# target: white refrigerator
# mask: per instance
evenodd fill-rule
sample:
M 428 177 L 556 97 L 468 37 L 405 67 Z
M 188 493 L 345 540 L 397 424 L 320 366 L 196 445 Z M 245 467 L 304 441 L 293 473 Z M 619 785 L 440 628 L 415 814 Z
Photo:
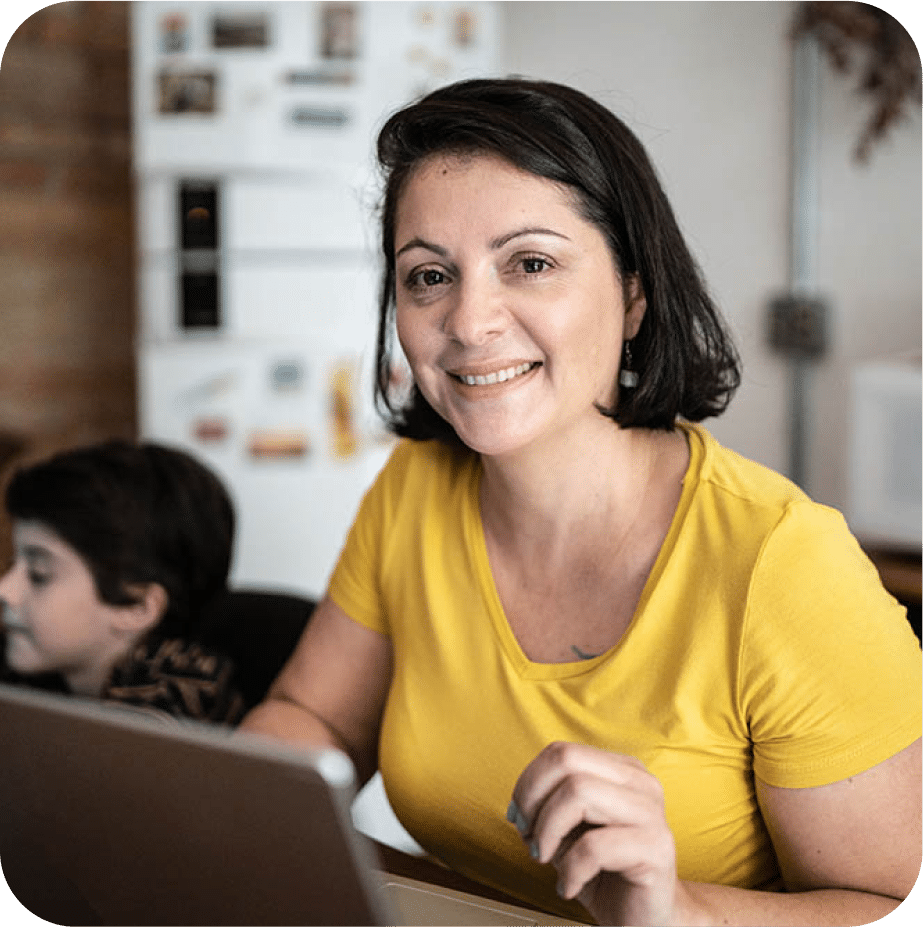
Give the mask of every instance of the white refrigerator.
M 375 129 L 401 103 L 447 80 L 492 73 L 496 57 L 497 17 L 492 3 L 384 2 L 242 2 L 140 2 L 132 4 L 134 159 L 138 221 L 139 415 L 142 436 L 186 447 L 215 468 L 227 482 L 238 510 L 239 528 L 231 579 L 237 585 L 291 590 L 318 597 L 322 592 L 362 494 L 387 457 L 390 445 L 371 403 L 378 273 L 374 216 L 378 193 L 371 158 Z

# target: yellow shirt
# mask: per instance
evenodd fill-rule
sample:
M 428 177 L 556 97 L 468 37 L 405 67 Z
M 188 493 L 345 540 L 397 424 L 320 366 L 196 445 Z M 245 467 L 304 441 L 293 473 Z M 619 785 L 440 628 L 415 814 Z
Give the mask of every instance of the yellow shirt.
M 692 452 L 680 504 L 627 632 L 615 647 L 595 659 L 563 664 L 534 664 L 523 654 L 506 620 L 490 571 L 478 506 L 479 459 L 434 442 L 402 442 L 364 500 L 330 584 L 331 597 L 352 619 L 391 636 L 395 657 L 394 677 L 383 720 L 379 759 L 386 790 L 400 821 L 421 845 L 454 869 L 560 914 L 586 919 L 583 909 L 556 897 L 554 867 L 535 864 L 505 813 L 520 771 L 552 740 L 578 741 L 639 758 L 662 783 L 682 879 L 755 888 L 777 885 L 779 870 L 755 798 L 753 774 L 776 787 L 811 787 L 838 781 L 878 764 L 920 737 L 921 664 L 919 647 L 900 606 L 888 595 L 838 512 L 812 502 L 786 479 L 721 447 L 702 427 L 683 425 Z

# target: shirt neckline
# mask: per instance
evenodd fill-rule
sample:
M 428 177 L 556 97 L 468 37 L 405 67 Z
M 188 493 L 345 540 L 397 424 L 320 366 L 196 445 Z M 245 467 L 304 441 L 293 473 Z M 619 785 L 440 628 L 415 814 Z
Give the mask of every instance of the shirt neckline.
M 508 660 L 521 678 L 539 681 L 572 678 L 591 672 L 617 654 L 628 643 L 634 628 L 642 621 L 649 601 L 670 558 L 699 482 L 707 451 L 705 436 L 701 427 L 678 421 L 676 426 L 686 435 L 690 457 L 679 502 L 663 543 L 643 589 L 633 617 L 621 638 L 612 648 L 591 659 L 556 663 L 534 662 L 524 653 L 509 624 L 491 570 L 479 505 L 480 485 L 483 470 L 479 463 L 473 468 L 464 511 L 465 525 L 477 578 L 493 628 Z

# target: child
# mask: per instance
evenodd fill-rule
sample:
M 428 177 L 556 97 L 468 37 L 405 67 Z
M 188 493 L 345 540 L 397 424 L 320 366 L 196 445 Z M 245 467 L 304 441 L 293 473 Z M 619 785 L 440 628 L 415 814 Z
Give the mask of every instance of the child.
M 149 443 L 109 442 L 59 453 L 45 461 L 16 471 L 8 486 L 4 503 L 13 523 L 14 563 L 0 579 L 3 655 L 1 675 L 9 679 L 47 685 L 52 678 L 69 693 L 160 709 L 174 716 L 234 724 L 245 706 L 233 682 L 232 662 L 195 643 L 195 625 L 204 605 L 226 589 L 236 517 L 228 493 L 216 476 L 186 453 Z

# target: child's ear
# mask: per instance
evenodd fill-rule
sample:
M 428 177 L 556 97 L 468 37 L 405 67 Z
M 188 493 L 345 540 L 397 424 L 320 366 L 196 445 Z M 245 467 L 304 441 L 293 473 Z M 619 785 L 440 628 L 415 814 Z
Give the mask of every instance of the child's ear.
M 156 627 L 165 613 L 169 602 L 169 595 L 160 583 L 134 584 L 129 590 L 139 598 L 135 604 L 118 608 L 115 613 L 115 622 L 119 629 L 133 634 L 144 633 Z

